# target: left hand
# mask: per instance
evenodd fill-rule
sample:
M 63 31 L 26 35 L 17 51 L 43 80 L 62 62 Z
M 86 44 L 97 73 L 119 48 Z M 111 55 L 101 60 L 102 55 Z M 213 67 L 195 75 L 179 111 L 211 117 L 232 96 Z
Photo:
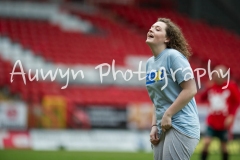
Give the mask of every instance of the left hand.
M 167 114 L 165 113 L 167 112 L 165 112 L 162 118 L 161 123 L 161 127 L 163 131 L 164 132 L 171 128 L 172 124 L 171 118 L 173 117 Z
M 231 115 L 227 116 L 227 118 L 225 120 L 224 124 L 226 129 L 230 129 L 229 128 L 233 122 L 234 120 L 233 116 Z

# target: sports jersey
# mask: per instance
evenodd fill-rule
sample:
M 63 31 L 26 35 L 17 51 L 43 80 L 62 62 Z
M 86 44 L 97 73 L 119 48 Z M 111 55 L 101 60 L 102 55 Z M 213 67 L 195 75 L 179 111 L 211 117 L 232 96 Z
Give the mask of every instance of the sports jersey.
M 223 130 L 227 129 L 224 125 L 225 120 L 228 115 L 232 115 L 235 116 L 237 109 L 239 105 L 239 93 L 237 85 L 234 82 L 230 81 L 227 88 L 226 89 L 222 89 L 222 87 L 226 86 L 226 82 L 221 85 L 214 84 L 210 87 L 208 87 L 202 95 L 202 100 L 208 100 L 209 104 L 209 113 L 207 117 L 207 124 L 211 127 L 216 130 Z
M 161 52 L 157 57 L 153 57 L 149 58 L 146 64 L 146 86 L 149 96 L 153 103 L 155 107 L 156 119 L 157 119 L 158 133 L 161 134 L 161 130 L 160 123 L 161 125 L 161 120 L 165 112 L 171 105 L 176 99 L 182 90 L 180 83 L 187 80 L 193 78 L 193 75 L 191 67 L 186 57 L 175 49 L 169 49 L 167 48 Z M 184 107 L 172 117 L 172 126 L 177 130 L 185 135 L 190 137 L 200 139 L 200 127 L 197 106 L 194 98 L 193 97 L 185 107 Z

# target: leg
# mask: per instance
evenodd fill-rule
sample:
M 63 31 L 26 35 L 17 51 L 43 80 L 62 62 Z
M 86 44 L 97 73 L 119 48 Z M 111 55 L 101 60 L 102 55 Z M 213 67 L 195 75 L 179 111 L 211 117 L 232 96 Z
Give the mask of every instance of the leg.
M 208 126 L 206 130 L 205 136 L 203 140 L 203 150 L 201 154 L 201 160 L 207 160 L 208 154 L 208 149 L 212 140 L 212 137 L 215 136 L 215 132 L 212 128 Z
M 163 149 L 163 160 L 190 160 L 191 155 L 192 155 L 199 141 L 198 139 L 191 138 L 184 135 L 173 128 L 172 128 L 166 132 L 166 134 Z
M 153 152 L 154 160 L 163 160 L 162 157 L 163 152 L 163 148 L 165 137 L 165 136 L 163 133 L 160 137 L 160 141 L 158 145 L 153 145 L 152 143 Z
M 227 146 L 227 142 L 223 142 L 222 140 L 221 144 L 222 158 L 222 160 L 228 160 L 229 155 L 228 154 Z
M 227 148 L 228 136 L 228 131 L 226 130 L 222 131 L 219 131 L 219 132 L 218 136 L 221 142 L 221 148 L 222 156 L 222 160 L 228 160 L 229 158 L 228 159 L 229 156 Z
M 204 143 L 203 146 L 203 150 L 201 154 L 201 160 L 206 160 L 208 156 L 208 149 L 212 140 L 212 137 L 206 136 L 208 137 L 204 137 L 203 142 Z

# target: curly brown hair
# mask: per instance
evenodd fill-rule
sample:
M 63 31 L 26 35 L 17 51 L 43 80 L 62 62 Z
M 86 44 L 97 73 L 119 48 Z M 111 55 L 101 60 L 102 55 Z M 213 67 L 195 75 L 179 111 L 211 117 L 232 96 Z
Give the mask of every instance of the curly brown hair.
M 190 51 L 191 49 L 182 33 L 181 29 L 169 19 L 167 18 L 158 18 L 157 22 L 163 22 L 165 23 L 167 27 L 166 28 L 166 35 L 169 39 L 169 42 L 167 44 L 167 48 L 172 48 L 178 50 L 180 52 L 181 52 L 188 60 L 191 55 Z

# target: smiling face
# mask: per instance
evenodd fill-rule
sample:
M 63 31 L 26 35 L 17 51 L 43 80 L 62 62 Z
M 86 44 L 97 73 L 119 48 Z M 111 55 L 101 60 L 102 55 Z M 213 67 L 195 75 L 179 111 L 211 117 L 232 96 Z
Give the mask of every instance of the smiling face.
M 163 22 L 159 22 L 161 21 L 154 23 L 149 30 L 147 34 L 147 36 L 146 43 L 151 46 L 154 45 L 161 45 L 166 44 L 169 40 L 166 36 L 166 29 L 167 25 Z

